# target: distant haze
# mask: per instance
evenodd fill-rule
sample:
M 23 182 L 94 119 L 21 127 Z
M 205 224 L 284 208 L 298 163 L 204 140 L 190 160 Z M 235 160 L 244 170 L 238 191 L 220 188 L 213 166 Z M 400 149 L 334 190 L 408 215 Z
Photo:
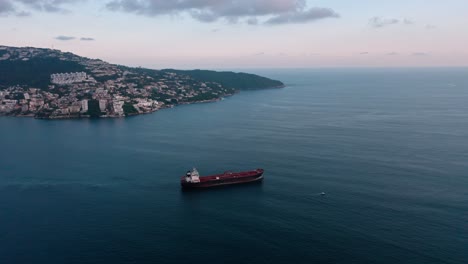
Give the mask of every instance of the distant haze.
M 186 0 L 178 1 L 156 0 L 108 0 L 102 1 L 74 0 L 0 0 L 0 45 L 54 48 L 92 58 L 100 58 L 113 63 L 154 68 L 264 68 L 337 67 L 401 67 L 468 66 L 468 33 L 465 29 L 468 24 L 468 1 L 464 0 L 411 0 L 378 1 L 362 0 L 355 1 L 327 0 L 308 1 L 304 0 Z

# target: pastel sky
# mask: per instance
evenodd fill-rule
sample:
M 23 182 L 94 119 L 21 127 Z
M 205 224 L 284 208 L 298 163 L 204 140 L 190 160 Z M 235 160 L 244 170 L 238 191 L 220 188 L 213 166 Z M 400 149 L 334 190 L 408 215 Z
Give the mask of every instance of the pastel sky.
M 468 0 L 462 0 L 297 0 L 104 0 L 100 1 L 82 0 L 0 0 L 0 45 L 53 48 L 72 52 L 82 56 L 102 59 L 112 63 L 153 68 L 289 68 L 315 67 L 357 67 L 468 66 Z

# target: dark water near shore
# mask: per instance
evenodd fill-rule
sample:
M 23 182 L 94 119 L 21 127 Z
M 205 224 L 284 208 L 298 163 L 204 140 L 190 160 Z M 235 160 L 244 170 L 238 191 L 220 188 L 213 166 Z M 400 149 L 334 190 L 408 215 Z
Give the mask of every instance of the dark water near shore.
M 221 102 L 184 106 L 126 119 L 45 121 L 23 118 L 0 118 L 0 263 L 311 263 L 468 263 L 468 69 L 418 69 L 336 70 L 259 70 L 254 72 L 282 80 L 288 84 L 287 88 L 240 93 Z M 204 174 L 261 167 L 266 170 L 264 183 L 198 192 L 182 193 L 179 187 L 179 176 L 194 165 Z

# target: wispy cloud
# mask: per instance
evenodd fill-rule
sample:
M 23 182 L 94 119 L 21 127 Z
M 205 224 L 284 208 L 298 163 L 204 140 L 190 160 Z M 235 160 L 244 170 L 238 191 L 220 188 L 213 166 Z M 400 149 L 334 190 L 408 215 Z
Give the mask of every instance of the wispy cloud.
M 76 3 L 85 1 L 87 0 L 0 0 L 0 14 L 12 15 L 21 16 L 27 16 L 32 15 L 30 11 L 53 12 L 58 13 L 56 12 L 67 13 L 71 11 L 63 6 L 76 4 Z
M 314 7 L 311 8 L 307 7 L 307 0 L 193 0 L 179 0 L 175 1 L 167 0 L 107 0 L 102 2 L 106 9 L 113 11 L 117 11 L 153 17 L 163 15 L 169 15 L 186 14 L 199 21 L 207 23 L 223 20 L 232 23 L 244 22 L 249 25 L 255 25 L 262 24 L 275 25 L 291 23 L 307 23 L 327 18 L 335 18 L 340 17 L 338 13 L 332 9 L 328 8 Z M 0 15 L 9 15 L 24 16 L 31 15 L 31 12 L 43 12 L 66 13 L 71 12 L 72 6 L 88 0 L 0 0 Z
M 61 35 L 54 38 L 57 40 L 64 41 L 68 41 L 73 40 L 76 38 L 72 36 L 67 36 Z
M 415 25 L 417 23 L 413 20 L 408 18 L 385 18 L 377 16 L 376 16 L 369 19 L 368 23 L 371 27 L 376 28 L 382 28 L 393 25 L 398 25 L 398 24 L 402 25 L 407 26 Z M 424 28 L 428 30 L 436 29 L 437 28 L 435 25 L 431 24 L 427 24 L 423 26 L 425 27 Z
M 86 1 L 84 0 L 10 0 L 15 2 L 19 2 L 31 8 L 39 11 L 50 12 L 62 12 L 66 13 L 70 11 L 69 10 L 63 7 L 67 5 L 72 5 L 81 2 Z
M 276 24 L 299 23 L 305 23 L 322 19 L 329 18 L 338 18 L 339 16 L 334 10 L 327 8 L 311 8 L 310 10 L 297 12 L 292 12 L 284 14 L 279 15 L 275 17 L 269 19 L 264 23 L 269 24 Z
M 80 40 L 83 41 L 95 41 L 95 39 L 94 38 L 86 37 L 81 37 Z
M 259 22 L 257 18 L 253 17 L 246 20 L 247 24 L 252 25 L 257 25 Z
M 400 21 L 399 19 L 391 18 L 384 18 L 376 16 L 377 17 L 371 17 L 373 18 L 369 19 L 369 25 L 372 27 L 376 28 L 380 28 L 400 23 Z
M 0 0 L 0 14 L 7 14 L 11 13 L 15 11 L 15 7 L 14 6 L 11 2 L 11 1 L 4 0 Z
M 407 18 L 406 18 L 403 19 L 403 24 L 408 25 L 412 25 L 416 23 L 412 20 Z
M 239 0 L 235 1 L 229 0 L 191 0 L 179 1 L 157 0 L 142 0 L 138 1 L 128 0 L 112 0 L 106 4 L 107 9 L 114 11 L 118 11 L 148 16 L 157 16 L 161 15 L 186 13 L 196 20 L 203 22 L 213 22 L 222 19 L 231 23 L 235 23 L 239 21 L 244 21 L 250 25 L 254 25 L 259 24 L 260 18 L 264 17 L 268 18 L 265 24 L 273 25 L 289 23 L 304 23 L 326 18 L 339 16 L 334 10 L 327 8 L 307 8 L 307 0 Z
M 16 12 L 15 15 L 19 17 L 28 17 L 32 15 L 32 14 L 31 12 L 23 11 L 18 11 L 20 12 Z
M 395 52 L 390 52 L 385 55 L 390 56 L 395 56 L 400 54 L 396 52 Z

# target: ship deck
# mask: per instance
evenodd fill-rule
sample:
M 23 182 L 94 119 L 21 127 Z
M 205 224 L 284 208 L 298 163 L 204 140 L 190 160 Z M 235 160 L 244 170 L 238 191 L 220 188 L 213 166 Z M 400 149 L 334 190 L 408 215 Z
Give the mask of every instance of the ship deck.
M 263 173 L 263 169 L 257 169 L 257 170 L 242 172 L 229 172 L 229 171 L 222 174 L 211 175 L 207 176 L 201 176 L 199 177 L 200 181 L 200 183 L 214 181 L 219 181 L 231 179 L 235 178 L 238 179 L 253 177 L 260 175 Z M 181 180 L 184 181 L 185 177 L 182 177 Z

